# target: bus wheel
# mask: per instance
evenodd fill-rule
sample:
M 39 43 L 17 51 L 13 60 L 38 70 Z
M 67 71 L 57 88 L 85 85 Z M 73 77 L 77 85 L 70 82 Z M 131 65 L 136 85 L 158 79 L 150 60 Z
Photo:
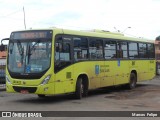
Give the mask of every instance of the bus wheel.
M 134 89 L 136 87 L 137 77 L 135 74 L 135 73 L 132 72 L 130 75 L 130 80 L 128 85 L 127 86 L 128 89 Z
M 38 94 L 38 97 L 41 98 L 45 98 L 46 96 L 42 94 Z
M 76 89 L 75 96 L 77 99 L 81 99 L 83 95 L 84 91 L 84 86 L 82 82 L 82 78 L 78 78 L 76 85 Z

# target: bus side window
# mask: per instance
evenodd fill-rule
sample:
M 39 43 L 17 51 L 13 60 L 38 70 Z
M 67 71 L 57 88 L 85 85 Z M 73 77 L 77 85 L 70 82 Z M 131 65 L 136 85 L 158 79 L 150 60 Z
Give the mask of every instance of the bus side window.
M 73 37 L 74 45 L 74 59 L 75 61 L 84 60 L 88 59 L 88 39 L 84 37 Z
M 148 58 L 147 55 L 147 45 L 144 43 L 138 43 L 139 45 L 139 58 L 145 59 L 143 58 Z
M 71 57 L 70 56 L 70 45 L 67 43 L 62 43 L 64 44 L 60 43 L 56 43 L 57 47 L 56 45 L 56 60 L 60 60 L 69 61 Z
M 72 60 L 71 59 L 70 54 L 70 44 L 66 43 L 63 43 L 62 55 L 60 56 L 63 56 L 63 60 L 68 61 Z
M 128 57 L 128 51 L 127 42 L 118 42 L 117 45 L 117 57 L 120 58 L 127 59 Z
M 90 38 L 89 45 L 89 50 L 90 58 L 93 59 L 103 59 L 103 40 L 101 39 Z
M 56 43 L 56 52 L 61 52 L 62 50 L 62 44 L 60 43 Z
M 154 51 L 155 47 L 154 49 L 154 44 L 147 44 L 148 51 L 147 49 L 148 53 L 148 58 L 155 58 L 155 49 Z
M 62 43 L 58 43 L 57 41 L 56 46 L 55 59 L 56 60 L 60 60 L 60 54 L 62 50 Z
M 105 59 L 115 59 L 116 57 L 116 42 L 115 41 L 107 40 L 106 39 L 104 49 Z
M 129 58 L 132 59 L 138 58 L 138 47 L 136 42 L 130 42 L 128 43 L 129 49 Z

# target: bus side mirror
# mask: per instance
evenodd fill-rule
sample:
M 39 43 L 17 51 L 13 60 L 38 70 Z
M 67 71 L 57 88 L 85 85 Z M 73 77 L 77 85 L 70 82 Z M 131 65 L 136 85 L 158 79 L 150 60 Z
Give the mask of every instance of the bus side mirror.
M 9 41 L 9 38 L 5 38 L 1 40 L 0 51 L 6 51 L 7 47 L 7 45 L 3 45 L 3 41 Z
M 6 50 L 6 45 L 2 45 L 4 44 L 0 45 L 0 50 L 1 52 Z

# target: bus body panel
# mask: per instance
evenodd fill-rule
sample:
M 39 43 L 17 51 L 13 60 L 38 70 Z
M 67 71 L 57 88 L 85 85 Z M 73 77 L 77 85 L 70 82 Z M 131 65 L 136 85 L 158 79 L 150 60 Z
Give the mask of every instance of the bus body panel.
M 30 79 L 28 80 L 24 78 L 25 79 L 15 79 L 11 77 L 8 71 L 8 69 L 6 69 L 6 74 L 10 80 L 11 84 L 10 85 L 7 81 L 6 84 L 6 88 L 7 92 L 16 92 L 14 88 L 12 87 L 20 87 L 25 89 L 36 88 L 36 92 L 32 92 L 35 94 L 54 95 L 60 94 L 71 93 L 75 92 L 76 88 L 76 84 L 78 77 L 82 75 L 86 75 L 88 78 L 89 86 L 89 90 L 98 88 L 103 87 L 125 84 L 129 83 L 130 77 L 131 72 L 134 71 L 137 73 L 137 81 L 149 80 L 153 78 L 155 75 L 155 60 L 153 59 L 142 60 L 138 59 L 121 59 L 117 58 L 109 60 L 102 59 L 100 60 L 91 60 L 91 59 L 79 61 L 71 61 L 71 64 L 62 69 L 57 72 L 55 72 L 55 60 L 54 62 L 55 56 L 55 46 L 56 35 L 61 34 L 70 35 L 71 37 L 74 36 L 93 37 L 118 39 L 119 41 L 123 40 L 127 40 L 132 42 L 138 42 L 153 43 L 148 41 L 143 41 L 140 39 L 124 37 L 125 36 L 119 35 L 98 33 L 86 32 L 80 32 L 67 30 L 57 29 L 53 29 L 52 46 L 51 62 L 50 67 L 46 73 L 39 79 L 33 79 L 35 80 Z M 51 75 L 51 77 L 48 83 L 44 85 L 41 85 L 42 81 L 49 75 Z M 73 50 L 73 45 L 72 48 Z
M 67 93 L 75 91 L 75 87 L 73 86 L 75 86 L 75 82 L 73 78 L 73 73 L 74 75 L 73 68 L 74 70 L 73 65 L 67 67 L 55 74 L 55 79 L 54 83 L 55 89 L 55 94 L 60 94 Z

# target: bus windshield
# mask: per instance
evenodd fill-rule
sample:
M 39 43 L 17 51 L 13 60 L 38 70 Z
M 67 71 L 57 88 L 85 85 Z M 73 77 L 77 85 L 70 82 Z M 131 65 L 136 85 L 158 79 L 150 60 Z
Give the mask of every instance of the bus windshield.
M 51 38 L 50 40 L 43 38 L 39 39 L 30 39 L 32 40 L 26 39 L 18 39 L 10 40 L 8 51 L 8 62 L 7 60 L 8 65 L 8 69 L 10 73 L 14 76 L 14 74 L 20 74 L 17 76 L 24 75 L 34 74 L 42 73 L 49 69 L 50 68 L 51 56 Z
M 15 42 L 11 42 L 9 46 L 9 50 L 8 65 L 9 65 L 8 67 L 11 72 L 24 73 L 38 73 L 44 71 L 49 68 L 50 64 L 50 60 L 51 56 L 50 54 L 51 48 L 51 42 L 41 42 L 40 40 L 36 42 L 21 42 L 19 41 Z

